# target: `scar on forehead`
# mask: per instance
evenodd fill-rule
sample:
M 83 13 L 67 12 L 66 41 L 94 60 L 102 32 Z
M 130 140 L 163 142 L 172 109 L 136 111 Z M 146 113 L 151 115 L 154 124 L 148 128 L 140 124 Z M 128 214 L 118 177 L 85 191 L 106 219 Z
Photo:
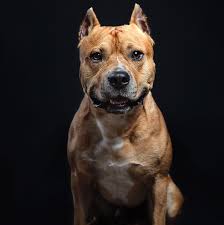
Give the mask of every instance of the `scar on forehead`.
M 113 36 L 118 36 L 116 35 L 120 32 L 122 32 L 124 31 L 120 28 L 116 27 L 110 31 L 110 34 Z

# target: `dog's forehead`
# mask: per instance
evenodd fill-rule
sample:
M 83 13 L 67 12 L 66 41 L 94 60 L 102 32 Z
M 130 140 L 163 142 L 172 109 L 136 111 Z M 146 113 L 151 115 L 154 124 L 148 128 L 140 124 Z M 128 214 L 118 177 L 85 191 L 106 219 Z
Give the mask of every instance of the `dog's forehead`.
M 118 45 L 116 46 L 131 45 L 136 46 L 140 48 L 144 48 L 148 46 L 150 49 L 153 44 L 150 37 L 145 33 L 140 30 L 137 26 L 133 25 L 123 25 L 119 26 L 104 26 L 98 27 L 92 31 L 90 35 L 81 43 L 80 42 L 80 47 L 85 46 L 89 49 L 91 49 L 91 45 L 93 47 L 100 46 L 103 42 L 103 44 L 107 43 L 108 47 L 114 47 L 114 44 Z
M 115 26 L 114 31 L 112 31 L 112 34 L 115 33 L 115 38 L 118 37 L 119 41 L 119 43 L 124 44 L 132 44 L 136 47 L 149 47 L 149 45 L 153 45 L 154 44 L 150 41 L 152 40 L 149 36 L 149 35 L 144 32 L 143 32 L 135 25 L 122 25 L 124 26 L 116 27 Z

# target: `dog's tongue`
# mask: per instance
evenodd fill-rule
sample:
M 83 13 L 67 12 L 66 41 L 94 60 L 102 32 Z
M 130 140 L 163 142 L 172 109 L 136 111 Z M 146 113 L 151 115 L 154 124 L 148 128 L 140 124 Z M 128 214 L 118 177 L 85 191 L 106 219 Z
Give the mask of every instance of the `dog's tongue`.
M 118 98 L 116 99 L 110 99 L 110 103 L 114 105 L 123 105 L 127 103 L 128 101 L 128 99 L 122 98 Z

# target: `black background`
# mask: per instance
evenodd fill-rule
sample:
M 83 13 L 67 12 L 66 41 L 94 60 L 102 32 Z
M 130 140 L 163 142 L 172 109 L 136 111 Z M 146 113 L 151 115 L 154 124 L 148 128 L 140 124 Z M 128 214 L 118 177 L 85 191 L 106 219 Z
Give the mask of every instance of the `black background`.
M 1 116 L 0 183 L 0 201 L 1 209 L 0 224 L 5 225 L 19 224 L 40 225 L 72 225 L 72 199 L 70 189 L 69 170 L 66 153 L 67 131 L 73 116 L 83 96 L 78 77 L 79 63 L 77 44 L 77 35 L 80 23 L 88 7 L 93 6 L 98 17 L 103 25 L 116 25 L 128 23 L 135 1 L 80 1 L 68 1 L 48 2 L 34 1 L 0 2 L 0 51 Z M 138 1 L 149 18 L 152 35 L 155 41 L 155 61 L 157 65 L 157 75 L 153 94 L 165 117 L 174 144 L 174 160 L 171 172 L 174 179 L 185 195 L 185 204 L 182 215 L 178 223 L 182 225 L 220 225 L 224 223 L 223 206 L 224 202 L 223 193 L 223 150 L 223 117 L 224 113 L 223 102 L 223 49 L 221 45 L 223 29 L 223 6 L 216 1 L 200 0 L 196 1 L 164 0 L 153 0 L 149 1 Z

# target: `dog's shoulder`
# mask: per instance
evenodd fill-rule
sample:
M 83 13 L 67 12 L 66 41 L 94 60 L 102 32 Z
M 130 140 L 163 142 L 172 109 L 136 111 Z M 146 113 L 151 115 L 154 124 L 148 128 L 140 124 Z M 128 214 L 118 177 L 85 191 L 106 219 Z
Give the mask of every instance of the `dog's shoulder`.
M 79 139 L 81 142 L 82 138 L 81 138 L 83 135 L 83 128 L 86 122 L 87 124 L 88 122 L 88 118 L 90 115 L 89 103 L 87 95 L 86 97 L 85 95 L 80 105 L 78 110 L 74 116 L 69 129 L 68 138 L 68 153 L 73 152 L 77 142 Z

